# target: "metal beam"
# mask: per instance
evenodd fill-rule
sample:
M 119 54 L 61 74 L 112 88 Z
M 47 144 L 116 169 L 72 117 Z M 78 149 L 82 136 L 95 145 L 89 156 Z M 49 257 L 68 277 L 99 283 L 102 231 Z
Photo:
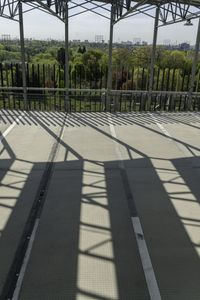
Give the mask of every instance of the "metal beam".
M 156 47 L 158 31 L 159 16 L 159 12 L 160 8 L 158 6 L 156 9 L 155 17 L 154 28 L 153 41 L 151 53 L 150 71 L 149 84 L 149 92 L 147 104 L 147 110 L 151 109 L 150 108 L 151 97 L 151 93 L 153 88 L 154 70 L 155 58 L 156 51 Z
M 109 47 L 108 68 L 107 85 L 107 93 L 106 106 L 106 110 L 109 111 L 110 109 L 110 92 L 112 88 L 112 53 L 113 41 L 113 37 L 114 19 L 114 13 L 115 9 L 113 4 L 111 7 L 110 20 L 110 26 L 109 43 Z
M 193 61 L 192 68 L 190 84 L 188 99 L 188 109 L 191 109 L 192 103 L 192 94 L 194 90 L 195 79 L 196 69 L 198 61 L 199 46 L 200 42 L 200 17 L 199 19 L 197 33 L 196 39 L 195 50 Z
M 109 19 L 109 17 L 105 16 L 104 15 L 100 13 L 95 11 L 98 8 L 102 8 L 108 4 L 102 4 L 101 6 L 97 5 L 95 5 L 95 6 L 91 8 L 86 8 L 88 7 L 81 5 L 83 4 L 77 4 L 77 7 L 80 7 L 84 9 L 83 11 L 78 12 L 71 15 L 70 14 L 70 18 L 76 16 L 77 16 L 84 13 L 91 12 L 104 18 Z M 70 1 L 71 3 L 76 4 L 76 2 Z
M 127 11 L 126 13 L 125 13 L 121 16 L 115 21 L 115 24 L 126 17 L 131 13 L 133 12 L 139 7 L 146 4 L 147 2 L 147 0 L 144 0 L 136 4 L 128 10 Z
M 62 21 L 63 21 L 63 19 L 59 14 L 55 12 L 50 8 L 49 9 L 48 5 L 45 4 L 41 1 L 43 0 L 35 0 L 35 2 L 36 2 L 43 8 L 47 11 L 51 13 L 50 14 L 56 17 Z
M 67 111 L 69 107 L 69 25 L 68 27 L 69 23 L 68 8 L 68 0 L 67 0 L 65 4 L 65 90 L 66 88 L 65 95 L 65 110 Z
M 27 109 L 27 90 L 26 73 L 25 56 L 24 36 L 23 18 L 23 14 L 22 3 L 23 2 L 19 1 L 19 20 L 20 38 L 21 53 L 22 71 L 22 76 L 23 90 L 24 108 L 25 109 Z

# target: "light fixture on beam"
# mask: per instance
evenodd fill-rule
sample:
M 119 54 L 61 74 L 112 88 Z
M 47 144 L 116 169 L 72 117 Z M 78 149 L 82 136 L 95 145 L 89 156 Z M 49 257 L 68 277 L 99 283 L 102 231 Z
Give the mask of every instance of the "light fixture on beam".
M 193 22 L 192 24 L 191 19 L 187 19 L 185 24 L 183 25 L 186 26 L 193 26 Z

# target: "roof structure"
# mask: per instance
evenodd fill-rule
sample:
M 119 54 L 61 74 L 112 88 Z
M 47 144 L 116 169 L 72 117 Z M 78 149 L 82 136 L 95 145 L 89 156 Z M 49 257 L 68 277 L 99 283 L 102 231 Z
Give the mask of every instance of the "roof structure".
M 157 1 L 151 0 L 141 0 L 137 1 L 125 0 L 113 0 L 115 1 L 105 0 L 96 1 L 90 0 L 72 0 L 68 1 L 64 0 L 42 0 L 28 1 L 26 0 L 21 2 L 25 3 L 23 12 L 26 13 L 34 9 L 38 9 L 55 16 L 63 21 L 65 18 L 65 6 L 67 2 L 69 12 L 68 17 L 70 18 L 88 12 L 93 13 L 105 18 L 110 19 L 110 6 L 114 6 L 114 21 L 115 23 L 121 20 L 141 13 L 154 18 L 154 11 L 156 7 L 159 7 L 159 25 L 161 26 L 199 17 L 200 13 L 200 0 L 189 0 L 185 1 L 181 0 L 172 1 L 158 0 Z M 18 21 L 19 7 L 19 1 L 13 0 L 0 0 L 0 16 L 6 18 Z

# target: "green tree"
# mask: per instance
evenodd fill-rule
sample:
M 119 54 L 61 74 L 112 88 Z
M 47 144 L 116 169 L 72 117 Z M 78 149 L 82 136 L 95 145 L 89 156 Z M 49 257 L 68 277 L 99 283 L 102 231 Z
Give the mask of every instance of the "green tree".
M 57 60 L 49 53 L 38 53 L 40 54 L 36 54 L 32 59 L 31 62 L 35 64 L 35 63 L 38 64 L 38 63 L 43 64 L 51 65 L 52 64 L 57 64 Z
M 64 67 L 65 63 L 65 50 L 63 47 L 61 48 L 57 51 L 57 60 L 59 64 L 63 67 Z
M 131 63 L 133 66 L 140 67 L 149 67 L 150 61 L 151 52 L 151 48 L 146 46 L 147 47 L 142 47 L 134 49 L 131 56 Z

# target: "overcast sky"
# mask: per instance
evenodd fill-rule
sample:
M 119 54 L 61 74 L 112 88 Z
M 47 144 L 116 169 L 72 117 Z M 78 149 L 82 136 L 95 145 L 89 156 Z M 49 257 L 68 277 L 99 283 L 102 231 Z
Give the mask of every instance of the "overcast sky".
M 32 11 L 24 15 L 25 37 L 29 38 L 44 39 L 52 38 L 55 39 L 64 39 L 64 26 L 62 22 L 56 18 L 39 11 Z M 95 34 L 102 34 L 106 42 L 110 38 L 108 37 L 109 31 L 109 21 L 90 12 L 71 18 L 69 24 L 69 39 L 79 39 L 83 40 L 87 39 L 94 42 Z M 153 19 L 143 15 L 133 17 L 121 21 L 114 26 L 114 41 L 124 41 L 128 40 L 133 41 L 133 38 L 140 38 L 150 43 L 152 42 L 153 23 Z M 197 24 L 197 19 L 193 21 L 194 26 L 185 26 L 181 23 L 170 25 L 165 27 L 159 28 L 158 39 L 158 43 L 163 43 L 164 40 L 171 40 L 172 43 L 178 43 L 187 41 L 193 44 L 195 43 Z M 1 18 L 0 19 L 0 36 L 3 34 L 9 34 L 13 37 L 19 37 L 18 24 L 19 23 Z

